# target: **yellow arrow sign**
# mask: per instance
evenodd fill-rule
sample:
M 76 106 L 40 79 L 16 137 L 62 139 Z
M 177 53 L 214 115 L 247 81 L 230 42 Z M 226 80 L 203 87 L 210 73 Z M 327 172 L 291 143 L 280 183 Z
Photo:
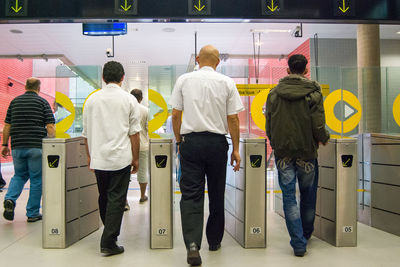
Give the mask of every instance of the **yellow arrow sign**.
M 340 10 L 344 13 L 346 13 L 348 11 L 349 7 L 346 8 L 346 4 L 345 0 L 343 0 L 343 7 L 339 7 Z
M 274 0 L 271 0 L 271 6 L 267 6 L 270 11 L 273 12 L 278 8 L 278 6 L 274 6 Z
M 12 5 L 11 9 L 15 11 L 17 14 L 22 8 L 22 6 L 18 6 L 18 0 L 16 0 L 16 4 L 14 8 Z
M 197 7 L 196 5 L 194 6 L 198 11 L 202 11 L 204 9 L 205 5 L 201 6 L 201 0 L 199 0 L 199 3 Z
M 125 6 L 121 6 L 123 5 L 119 6 L 125 11 L 128 11 L 131 7 L 131 5 L 128 6 L 128 5 L 127 1 L 129 0 L 125 0 Z

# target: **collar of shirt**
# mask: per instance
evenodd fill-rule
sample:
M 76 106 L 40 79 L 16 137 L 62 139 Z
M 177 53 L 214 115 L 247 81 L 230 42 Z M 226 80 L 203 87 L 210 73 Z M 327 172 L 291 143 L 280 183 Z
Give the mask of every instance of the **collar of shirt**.
M 28 90 L 24 93 L 27 94 L 33 94 L 31 95 L 35 94 L 37 95 L 39 94 L 33 91 L 28 91 Z
M 212 67 L 208 66 L 204 66 L 199 70 L 208 71 L 213 71 L 214 72 L 215 71 Z
M 122 91 L 122 88 L 118 85 L 114 83 L 110 83 L 108 84 L 102 89 L 105 90 L 103 89 L 108 90 L 112 90 L 121 89 Z

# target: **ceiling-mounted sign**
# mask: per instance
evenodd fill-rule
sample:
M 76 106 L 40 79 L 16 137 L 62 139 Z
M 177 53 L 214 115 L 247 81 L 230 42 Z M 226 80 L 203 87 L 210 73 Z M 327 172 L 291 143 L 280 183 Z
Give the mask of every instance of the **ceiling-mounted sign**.
M 334 16 L 355 16 L 355 1 L 357 0 L 333 0 Z
M 188 14 L 191 15 L 211 15 L 211 0 L 188 0 Z
M 283 8 L 283 0 L 261 0 L 262 10 L 262 14 L 265 15 L 271 16 L 280 14 L 280 13 Z
M 5 1 L 6 5 L 5 7 L 6 15 L 7 16 L 27 16 L 28 14 L 28 0 L 7 0 Z
M 137 15 L 137 4 L 138 0 L 115 0 L 115 9 L 114 9 L 116 14 Z
M 4 23 L 12 22 L 14 16 L 20 16 L 18 20 L 28 20 L 32 22 L 43 22 L 50 18 L 52 22 L 81 22 L 81 20 L 99 19 L 103 22 L 109 20 L 130 19 L 144 19 L 157 22 L 186 22 L 191 19 L 212 17 L 212 22 L 236 21 L 246 21 L 266 19 L 277 19 L 300 22 L 317 22 L 332 23 L 343 20 L 359 23 L 400 24 L 400 0 L 383 0 L 379 1 L 367 0 L 363 1 L 359 0 L 272 0 L 253 1 L 233 0 L 226 1 L 195 0 L 148 0 L 137 2 L 138 0 L 20 0 L 5 0 L 0 2 L 0 20 Z

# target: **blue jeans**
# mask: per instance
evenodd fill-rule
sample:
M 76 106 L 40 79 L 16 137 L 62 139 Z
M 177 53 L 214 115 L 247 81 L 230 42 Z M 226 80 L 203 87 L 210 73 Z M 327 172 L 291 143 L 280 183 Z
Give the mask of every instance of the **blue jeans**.
M 12 200 L 15 204 L 22 191 L 26 182 L 30 179 L 30 189 L 28 202 L 26 208 L 26 217 L 34 217 L 39 215 L 41 197 L 42 195 L 42 149 L 38 148 L 18 148 L 12 150 L 12 154 L 14 167 L 14 175 L 11 180 L 9 186 L 5 199 L 6 200 Z
M 314 229 L 314 225 L 316 201 L 316 196 L 318 181 L 317 159 L 305 160 L 286 158 L 281 159 L 276 159 L 276 164 L 278 171 L 278 177 L 283 196 L 283 209 L 284 209 L 286 225 L 291 239 L 290 244 L 295 251 L 306 251 L 307 241 L 311 236 Z M 297 205 L 296 196 L 296 176 L 298 180 L 300 192 L 300 210 Z

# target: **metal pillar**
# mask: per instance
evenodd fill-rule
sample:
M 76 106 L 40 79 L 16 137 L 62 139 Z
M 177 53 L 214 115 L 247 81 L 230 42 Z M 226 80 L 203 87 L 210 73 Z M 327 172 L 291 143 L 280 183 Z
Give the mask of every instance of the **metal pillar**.
M 362 168 L 364 175 L 364 179 L 370 181 L 370 192 L 366 191 L 362 193 L 370 197 L 370 218 L 371 226 L 390 233 L 400 236 L 400 208 L 398 204 L 400 200 L 400 165 L 399 161 L 400 155 L 400 136 L 381 134 L 362 134 L 363 154 L 363 159 Z
M 87 164 L 87 156 L 83 137 L 75 137 L 77 138 L 59 139 L 43 139 L 43 213 L 42 236 L 42 244 L 43 248 L 65 248 L 95 231 L 99 229 L 98 192 L 96 179 L 93 173 L 89 171 Z
M 245 248 L 266 248 L 266 170 L 265 166 L 266 158 L 266 139 L 245 137 L 240 139 L 240 146 L 241 164 L 239 172 L 233 172 L 232 167 L 228 163 L 227 170 L 227 174 L 225 200 L 225 219 L 226 217 L 225 229 L 237 242 Z M 231 140 L 228 137 L 228 142 L 230 145 L 229 156 L 232 150 Z
M 174 187 L 172 171 L 173 162 L 172 151 L 173 144 L 171 139 L 150 139 L 150 150 L 149 155 L 150 159 L 150 246 L 152 249 L 163 248 L 173 248 L 173 201 Z
M 314 235 L 319 238 L 335 246 L 342 247 L 351 247 L 357 245 L 357 173 L 358 169 L 357 150 L 357 139 L 349 138 L 347 139 L 331 139 L 327 145 L 320 147 L 318 160 L 319 164 L 319 178 L 317 194 L 317 202 Z

